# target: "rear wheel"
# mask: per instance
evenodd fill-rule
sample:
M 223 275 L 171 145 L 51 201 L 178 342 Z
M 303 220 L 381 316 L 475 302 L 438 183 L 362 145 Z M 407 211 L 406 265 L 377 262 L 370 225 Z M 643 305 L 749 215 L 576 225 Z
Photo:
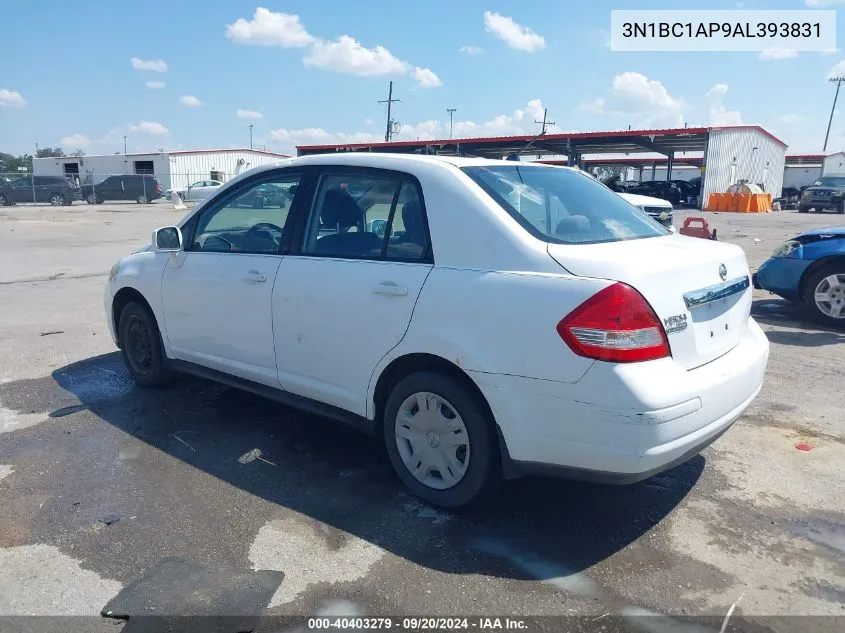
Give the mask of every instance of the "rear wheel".
M 144 204 L 148 203 L 148 199 L 146 195 L 142 194 L 138 196 L 136 200 L 138 204 Z
M 495 460 L 494 440 L 491 430 L 491 423 L 473 395 L 456 380 L 443 374 L 427 371 L 413 374 L 400 381 L 392 390 L 385 406 L 383 431 L 385 444 L 390 461 L 400 479 L 416 495 L 431 504 L 446 507 L 456 507 L 468 504 L 480 497 L 493 480 Z
M 8 199 L 4 194 L 0 194 L 0 206 L 10 206 L 10 203 Z
M 61 206 L 66 204 L 66 198 L 61 194 L 55 193 L 50 195 L 49 201 L 52 206 Z
M 93 193 L 86 195 L 86 202 L 89 204 L 95 204 L 99 202 L 98 198 L 96 197 L 94 193 Z
M 154 318 L 146 307 L 136 302 L 129 302 L 121 311 L 118 324 L 119 341 L 124 362 L 136 384 L 143 387 L 155 387 L 166 383 L 171 376 L 167 368 L 161 337 Z
M 807 213 L 810 209 L 810 207 L 801 205 L 799 205 L 798 210 L 799 213 Z
M 805 283 L 804 294 L 805 302 L 815 318 L 822 322 L 833 325 L 845 326 L 845 262 L 839 262 L 824 267 L 810 276 Z

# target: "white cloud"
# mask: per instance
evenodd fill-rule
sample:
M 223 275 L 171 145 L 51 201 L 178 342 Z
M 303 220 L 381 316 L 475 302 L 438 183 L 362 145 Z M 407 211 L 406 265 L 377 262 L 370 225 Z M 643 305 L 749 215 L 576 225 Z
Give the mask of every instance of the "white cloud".
M 529 52 L 533 52 L 545 47 L 545 39 L 529 28 L 519 24 L 510 17 L 503 16 L 497 13 L 485 11 L 484 16 L 484 22 L 486 30 L 503 40 L 512 49 Z
M 0 89 L 0 107 L 22 107 L 27 103 L 19 92 L 3 88 L 4 89 Z
M 303 59 L 304 65 L 329 71 L 362 76 L 374 76 L 392 74 L 406 74 L 410 69 L 408 63 L 397 58 L 382 46 L 377 46 L 371 49 L 365 47 L 353 38 L 347 35 L 342 35 L 335 41 L 316 41 Z
M 708 91 L 707 96 L 710 101 L 710 124 L 716 126 L 721 126 L 742 125 L 743 123 L 740 112 L 735 110 L 731 111 L 726 109 L 723 103 L 723 99 L 728 90 L 727 84 L 716 84 Z
M 308 46 L 315 42 L 315 38 L 307 32 L 302 24 L 298 15 L 274 12 L 262 7 L 257 7 L 252 20 L 241 18 L 227 26 L 226 37 L 238 43 L 263 46 L 279 46 L 285 48 L 300 48 Z
M 776 48 L 771 48 L 763 50 L 759 53 L 758 58 L 762 60 L 774 60 L 789 59 L 798 57 L 798 52 L 792 49 Z
M 479 55 L 483 53 L 483 49 L 477 46 L 467 45 L 463 45 L 465 46 L 460 47 L 459 52 L 464 53 L 471 56 L 475 56 Z
M 130 64 L 137 70 L 158 72 L 163 73 L 167 72 L 168 68 L 166 63 L 162 59 L 146 60 L 136 57 L 132 57 L 130 60 Z
M 170 133 L 167 127 L 159 123 L 142 120 L 137 124 L 133 124 L 129 125 L 129 132 L 137 132 L 158 135 L 164 135 Z
M 87 148 L 91 143 L 91 139 L 81 134 L 77 133 L 62 138 L 59 145 L 71 150 Z
M 180 97 L 180 103 L 188 107 L 201 107 L 204 103 L 196 97 L 191 95 L 188 95 Z
M 238 118 L 249 119 L 259 119 L 263 118 L 263 114 L 259 112 L 251 110 L 238 109 L 236 113 Z
M 443 86 L 442 82 L 434 72 L 427 68 L 414 68 L 410 73 L 412 77 L 418 84 L 421 88 L 433 88 Z
M 167 84 L 163 81 L 148 81 L 147 80 L 146 85 L 149 89 L 164 89 L 166 85 Z
M 827 75 L 828 79 L 834 78 L 841 77 L 845 76 L 845 60 L 842 60 L 832 68 Z
M 778 120 L 780 123 L 789 125 L 799 123 L 805 121 L 806 117 L 802 115 L 792 113 L 788 113 L 780 116 Z
M 679 99 L 672 97 L 662 83 L 637 72 L 623 72 L 614 77 L 610 96 L 585 101 L 580 104 L 580 109 L 598 115 L 629 116 L 627 123 L 639 126 L 658 126 L 679 127 L 683 125 L 685 104 Z

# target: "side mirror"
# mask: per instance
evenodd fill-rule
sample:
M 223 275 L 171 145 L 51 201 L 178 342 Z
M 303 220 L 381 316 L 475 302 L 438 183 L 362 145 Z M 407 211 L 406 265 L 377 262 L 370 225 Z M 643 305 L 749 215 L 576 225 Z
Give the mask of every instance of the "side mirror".
M 182 250 L 183 243 L 181 230 L 177 227 L 173 226 L 171 227 L 165 227 L 154 230 L 152 238 L 152 244 L 157 252 L 177 252 Z

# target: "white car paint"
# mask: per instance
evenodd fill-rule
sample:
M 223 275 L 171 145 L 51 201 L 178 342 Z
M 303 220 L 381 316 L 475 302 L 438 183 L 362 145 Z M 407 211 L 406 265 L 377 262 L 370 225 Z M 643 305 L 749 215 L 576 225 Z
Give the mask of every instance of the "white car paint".
M 218 190 L 224 183 L 214 180 L 206 180 L 193 183 L 187 187 L 174 189 L 184 201 L 195 201 L 205 199 Z M 170 197 L 171 191 L 167 191 L 166 197 Z
M 159 251 L 151 246 L 120 260 L 111 271 L 104 298 L 110 331 L 117 344 L 113 301 L 120 291 L 134 289 L 144 297 L 160 329 L 166 358 L 190 362 L 340 409 L 372 422 L 377 418 L 376 385 L 390 363 L 416 353 L 437 356 L 473 381 L 488 404 L 505 445 L 501 447 L 520 473 L 560 466 L 580 477 L 634 480 L 691 456 L 730 427 L 760 391 L 768 359 L 768 340 L 750 315 L 751 290 L 694 309 L 685 307 L 684 294 L 721 283 L 719 265 L 725 265 L 729 280 L 749 276 L 747 260 L 740 247 L 675 235 L 592 244 L 556 244 L 535 238 L 459 168 L 501 166 L 503 161 L 361 153 L 310 156 L 252 169 L 220 187 L 218 196 L 254 176 L 285 167 L 347 166 L 394 170 L 415 176 L 422 188 L 435 264 L 289 255 Z M 555 325 L 584 302 L 620 280 L 640 291 L 663 323 L 685 318 L 686 328 L 667 335 L 671 356 L 639 362 L 608 362 L 578 355 L 562 340 Z M 216 195 L 187 213 L 178 228 L 215 201 Z
M 619 196 L 634 205 L 643 210 L 647 207 L 664 209 L 667 214 L 673 215 L 674 209 L 670 202 L 662 199 L 636 194 L 617 192 Z M 674 234 L 676 231 L 674 225 L 670 229 Z

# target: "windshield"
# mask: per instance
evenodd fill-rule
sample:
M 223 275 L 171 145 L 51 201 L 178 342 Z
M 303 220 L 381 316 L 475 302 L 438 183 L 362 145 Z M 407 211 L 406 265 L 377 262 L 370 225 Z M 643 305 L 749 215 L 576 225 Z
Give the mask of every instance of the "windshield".
M 600 183 L 576 171 L 561 168 L 538 166 L 505 165 L 492 167 L 468 167 L 461 169 L 488 193 L 496 202 L 534 236 L 548 242 L 568 244 L 600 243 L 662 236 L 671 233 L 640 210 Z
M 830 176 L 826 177 L 822 177 L 817 180 L 813 184 L 813 186 L 824 186 L 845 187 L 845 176 Z

